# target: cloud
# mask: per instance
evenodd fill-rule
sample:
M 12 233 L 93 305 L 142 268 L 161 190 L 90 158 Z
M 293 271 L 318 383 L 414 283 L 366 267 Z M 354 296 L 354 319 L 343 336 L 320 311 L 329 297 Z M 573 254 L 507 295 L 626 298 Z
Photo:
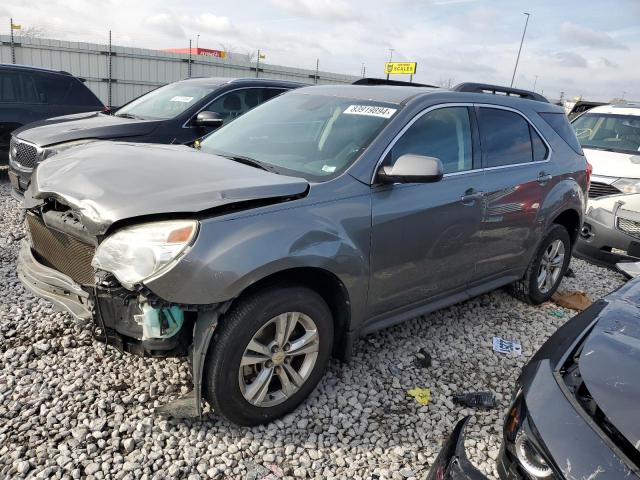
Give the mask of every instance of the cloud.
M 196 29 L 200 31 L 214 33 L 225 33 L 229 32 L 233 29 L 230 19 L 224 16 L 219 16 L 209 13 L 204 13 L 194 17 L 181 17 L 183 21 Z
M 560 34 L 563 39 L 569 42 L 580 45 L 597 48 L 608 49 L 627 49 L 627 47 L 614 40 L 608 33 L 596 31 L 570 22 L 563 22 L 560 29 Z
M 307 17 L 325 20 L 349 20 L 355 18 L 355 13 L 349 4 L 342 0 L 272 0 L 272 3 L 277 7 L 283 10 Z
M 620 68 L 620 65 L 604 57 L 601 57 L 601 58 L 597 60 L 597 66 L 611 68 Z
M 587 68 L 588 64 L 587 60 L 581 55 L 574 52 L 564 51 L 553 54 L 553 58 L 564 67 Z
M 183 29 L 176 21 L 174 17 L 166 13 L 160 13 L 148 17 L 143 20 L 143 25 L 154 29 L 154 30 L 167 36 L 179 38 L 184 37 L 185 33 Z

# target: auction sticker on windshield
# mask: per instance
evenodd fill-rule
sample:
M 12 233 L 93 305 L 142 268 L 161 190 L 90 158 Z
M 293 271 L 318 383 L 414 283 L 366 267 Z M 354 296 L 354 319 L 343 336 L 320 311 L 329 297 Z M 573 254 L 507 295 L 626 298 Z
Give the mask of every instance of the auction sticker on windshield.
M 193 97 L 185 96 L 174 96 L 174 97 L 170 99 L 170 101 L 175 102 L 179 102 L 188 103 L 192 101 L 193 99 Z
M 366 105 L 351 105 L 342 113 L 347 114 L 361 115 L 374 116 L 384 118 L 390 118 L 398 109 L 376 106 Z

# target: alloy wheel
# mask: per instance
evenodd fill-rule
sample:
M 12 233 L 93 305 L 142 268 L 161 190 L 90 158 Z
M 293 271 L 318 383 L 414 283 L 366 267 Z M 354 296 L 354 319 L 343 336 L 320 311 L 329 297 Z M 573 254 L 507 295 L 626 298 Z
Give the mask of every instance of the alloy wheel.
M 542 294 L 548 293 L 555 285 L 562 271 L 565 255 L 565 248 L 564 244 L 561 240 L 557 239 L 550 243 L 548 247 L 546 248 L 541 260 L 537 278 L 537 284 L 538 288 Z
M 286 312 L 271 319 L 252 337 L 245 350 L 241 360 L 239 371 L 239 385 L 244 398 L 250 403 L 259 407 L 270 407 L 284 402 L 298 391 L 306 381 L 313 370 L 318 356 L 319 346 L 319 334 L 315 322 L 306 314 L 299 312 Z

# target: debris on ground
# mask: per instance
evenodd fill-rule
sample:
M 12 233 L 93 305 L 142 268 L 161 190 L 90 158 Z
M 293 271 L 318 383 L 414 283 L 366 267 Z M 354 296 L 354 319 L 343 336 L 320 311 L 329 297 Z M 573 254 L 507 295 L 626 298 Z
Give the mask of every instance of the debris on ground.
M 583 292 L 576 291 L 572 292 L 555 292 L 551 299 L 560 307 L 567 308 L 578 311 L 583 311 L 589 307 L 593 303 L 589 297 Z
M 518 341 L 505 340 L 499 337 L 493 336 L 493 350 L 500 353 L 514 353 L 518 356 L 522 355 L 522 349 L 521 345 Z
M 401 373 L 401 369 L 398 366 L 394 365 L 389 365 L 388 368 L 389 371 L 393 376 L 398 377 L 399 377 Z
M 558 318 L 562 318 L 565 316 L 565 312 L 561 310 L 555 309 L 549 311 L 549 315 Z
M 432 365 L 432 359 L 430 353 L 423 347 L 421 347 L 416 354 L 415 364 L 421 368 L 430 368 Z
M 576 276 L 576 275 L 574 271 L 571 267 L 568 267 L 566 271 L 564 276 L 568 278 L 575 278 Z
M 484 409 L 491 409 L 496 407 L 496 399 L 494 393 L 490 391 L 486 391 L 482 392 L 470 392 L 453 396 L 453 402 L 457 404 L 473 408 Z
M 431 400 L 431 394 L 430 389 L 426 388 L 417 387 L 407 391 L 407 394 L 415 398 L 415 399 L 420 405 L 424 406 L 428 405 Z

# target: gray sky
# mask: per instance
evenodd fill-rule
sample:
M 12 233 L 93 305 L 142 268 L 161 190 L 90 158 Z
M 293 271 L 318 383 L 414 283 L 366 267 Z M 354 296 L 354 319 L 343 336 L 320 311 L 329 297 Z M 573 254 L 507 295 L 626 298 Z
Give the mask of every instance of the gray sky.
M 383 76 L 383 65 L 393 47 L 395 61 L 418 61 L 416 81 L 430 83 L 477 81 L 509 85 L 525 19 L 524 10 L 532 14 L 515 83 L 517 87 L 532 89 L 537 75 L 537 91 L 543 90 L 546 96 L 557 98 L 563 90 L 567 96 L 582 95 L 590 99 L 605 100 L 622 96 L 640 100 L 640 0 L 618 0 L 607 2 L 592 0 L 536 1 L 502 0 L 291 0 L 231 1 L 105 0 L 4 0 L 0 6 L 0 31 L 8 33 L 10 15 L 18 24 L 43 28 L 47 37 L 67 40 L 106 43 L 109 28 L 113 31 L 113 44 L 149 48 L 188 47 L 188 39 L 200 34 L 199 46 L 219 49 L 224 45 L 242 53 L 260 49 L 267 55 L 265 62 L 312 69 L 319 57 L 321 70 L 359 75 L 364 62 L 368 76 Z

